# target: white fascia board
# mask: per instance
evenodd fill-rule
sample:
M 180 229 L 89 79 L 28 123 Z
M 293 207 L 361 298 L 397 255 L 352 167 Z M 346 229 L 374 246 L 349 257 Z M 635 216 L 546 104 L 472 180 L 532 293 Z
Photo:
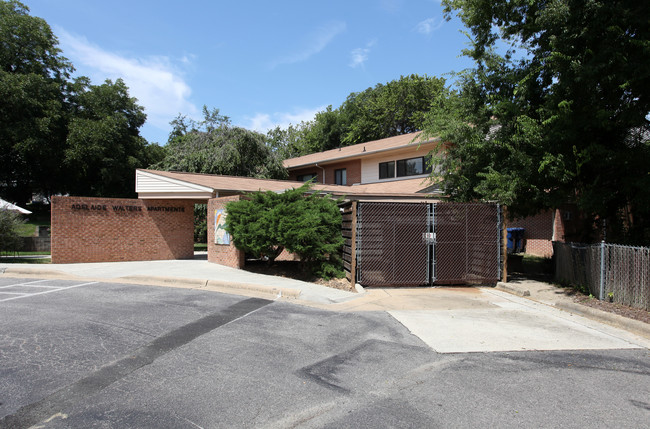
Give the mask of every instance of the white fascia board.
M 143 188 L 139 185 L 138 177 L 145 177 L 165 184 L 169 184 L 181 187 L 181 189 L 169 191 L 166 191 L 170 193 L 177 193 L 175 192 L 184 193 L 192 192 L 201 193 L 213 193 L 214 189 L 212 188 L 196 184 L 189 182 L 171 178 L 153 173 L 136 170 L 136 193 L 160 193 L 160 190 L 156 190 Z

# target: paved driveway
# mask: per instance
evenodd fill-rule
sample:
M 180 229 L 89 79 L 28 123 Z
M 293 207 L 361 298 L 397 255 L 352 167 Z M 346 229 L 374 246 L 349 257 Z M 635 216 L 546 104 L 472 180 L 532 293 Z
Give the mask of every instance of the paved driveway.
M 0 427 L 76 428 L 81 427 L 123 428 L 342 427 L 585 427 L 645 427 L 650 409 L 650 352 L 615 333 L 615 341 L 627 342 L 627 349 L 611 344 L 606 349 L 472 353 L 437 353 L 444 343 L 462 343 L 467 330 L 478 330 L 486 321 L 480 317 L 459 333 L 430 317 L 415 323 L 406 317 L 446 314 L 446 320 L 504 311 L 513 311 L 509 326 L 523 329 L 530 320 L 541 326 L 554 322 L 555 315 L 535 319 L 536 310 L 523 319 L 515 315 L 528 310 L 507 307 L 514 301 L 479 290 L 434 290 L 419 298 L 405 290 L 363 296 L 376 307 L 392 293 L 392 304 L 403 309 L 386 311 L 363 311 L 359 302 L 338 303 L 340 311 L 324 310 L 282 301 L 237 296 L 199 290 L 100 282 L 0 278 L 0 290 L 6 292 L 0 308 Z M 567 320 L 562 328 L 599 341 L 603 327 L 576 327 Z M 442 307 L 405 311 L 406 302 L 422 306 L 427 298 Z M 345 306 L 357 306 L 356 311 L 346 311 Z M 417 326 L 430 328 L 418 334 Z

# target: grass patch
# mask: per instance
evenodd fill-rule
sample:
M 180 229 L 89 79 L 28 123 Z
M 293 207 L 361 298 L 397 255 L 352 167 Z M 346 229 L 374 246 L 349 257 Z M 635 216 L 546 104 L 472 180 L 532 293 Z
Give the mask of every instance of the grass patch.
M 50 226 L 50 220 L 49 216 L 37 216 L 27 220 L 27 221 L 18 226 L 17 230 L 19 235 L 23 237 L 29 237 L 37 235 L 38 226 Z
M 50 264 L 52 259 L 48 258 L 36 258 L 14 257 L 4 257 L 0 259 L 0 263 L 23 264 Z
M 207 243 L 194 243 L 194 251 L 207 251 Z

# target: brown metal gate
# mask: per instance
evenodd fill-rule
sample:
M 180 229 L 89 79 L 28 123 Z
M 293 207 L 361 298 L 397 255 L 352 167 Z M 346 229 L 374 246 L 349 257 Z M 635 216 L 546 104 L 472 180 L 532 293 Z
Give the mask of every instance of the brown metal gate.
M 363 286 L 413 286 L 437 284 L 481 284 L 496 283 L 501 276 L 502 250 L 502 219 L 500 207 L 495 204 L 465 203 L 389 203 L 359 202 L 356 209 L 355 249 L 350 249 L 354 254 L 354 279 Z
M 499 207 L 493 204 L 469 203 L 441 203 L 434 205 L 435 232 L 436 236 L 435 251 L 436 260 L 435 279 L 435 284 L 476 284 L 497 283 L 500 278 L 501 254 L 501 219 Z
M 358 204 L 357 221 L 357 281 L 363 285 L 381 286 L 394 285 L 423 285 L 429 282 L 428 264 L 429 258 L 429 245 L 422 241 L 423 221 L 426 225 L 429 204 L 421 203 L 417 204 L 401 203 L 369 203 L 363 202 Z

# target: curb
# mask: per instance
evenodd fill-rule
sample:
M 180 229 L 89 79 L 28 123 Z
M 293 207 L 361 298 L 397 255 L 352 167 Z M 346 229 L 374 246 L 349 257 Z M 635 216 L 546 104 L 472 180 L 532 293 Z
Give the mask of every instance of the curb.
M 81 278 L 109 283 L 121 283 L 176 287 L 183 287 L 201 289 L 207 288 L 224 290 L 233 292 L 238 290 L 258 293 L 291 299 L 295 299 L 299 297 L 301 293 L 300 289 L 282 288 L 248 283 L 230 282 L 220 280 L 200 279 L 154 276 L 140 276 L 136 275 L 113 278 L 91 278 L 81 277 L 56 270 L 39 268 L 8 267 L 0 270 L 0 274 L 10 276 L 20 276 L 41 277 L 57 279 L 73 279 L 77 280 Z
M 523 290 L 519 288 L 515 287 L 503 282 L 498 282 L 496 286 L 495 287 L 496 290 L 498 290 L 509 293 L 519 296 L 524 297 L 530 297 L 530 294 L 531 295 L 529 290 Z
M 77 276 L 70 274 L 65 273 L 61 271 L 56 270 L 37 267 L 27 268 L 29 267 L 7 267 L 5 268 L 0 268 L 0 274 L 9 275 L 16 275 L 39 276 L 45 276 L 51 278 L 78 278 Z
M 559 309 L 586 317 L 590 319 L 606 323 L 616 327 L 621 328 L 650 339 L 650 325 L 643 322 L 628 318 L 612 313 L 607 312 L 578 304 L 569 302 L 558 302 L 554 305 Z

